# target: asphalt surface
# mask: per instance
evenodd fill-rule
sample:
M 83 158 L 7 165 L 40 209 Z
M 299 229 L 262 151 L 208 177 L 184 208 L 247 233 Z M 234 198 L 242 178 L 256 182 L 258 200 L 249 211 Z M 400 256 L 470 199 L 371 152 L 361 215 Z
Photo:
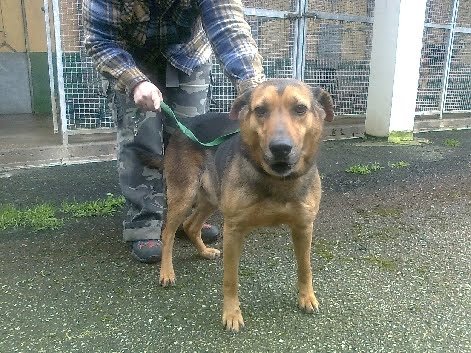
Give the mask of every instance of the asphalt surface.
M 238 334 L 226 333 L 221 326 L 221 305 L 222 259 L 212 261 L 200 259 L 186 240 L 177 239 L 174 260 L 178 283 L 174 288 L 164 289 L 158 286 L 158 266 L 140 264 L 133 260 L 121 240 L 121 213 L 114 216 L 68 220 L 59 230 L 36 232 L 26 229 L 0 231 L 0 352 L 471 352 L 471 130 L 417 134 L 419 138 L 428 139 L 430 143 L 410 146 L 393 146 L 377 141 L 350 140 L 324 142 L 319 158 L 319 167 L 323 182 L 323 197 L 317 222 L 312 256 L 315 287 L 320 304 L 320 312 L 311 316 L 297 310 L 295 266 L 288 230 L 284 228 L 262 229 L 247 240 L 242 258 L 240 294 L 246 327 Z M 4 173 L 0 179 L 0 205 L 9 204 L 21 207 L 47 202 L 59 205 L 65 200 L 87 201 L 105 197 L 108 192 L 119 194 L 114 162 L 32 169 Z M 384 168 L 367 175 L 348 174 L 344 170 L 353 165 L 377 162 Z M 445 144 L 446 139 L 457 139 L 461 146 L 450 147 Z M 390 165 L 401 160 L 410 164 L 404 168 L 394 168 Z M 221 224 L 220 216 L 215 215 L 211 221 Z

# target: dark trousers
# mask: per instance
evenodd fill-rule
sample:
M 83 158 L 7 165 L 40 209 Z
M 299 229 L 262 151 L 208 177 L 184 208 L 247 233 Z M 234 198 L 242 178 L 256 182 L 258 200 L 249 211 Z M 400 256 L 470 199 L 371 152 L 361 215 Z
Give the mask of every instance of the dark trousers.
M 126 199 L 128 208 L 123 224 L 123 237 L 125 241 L 130 241 L 148 239 L 160 239 L 165 212 L 165 184 L 161 170 L 154 167 L 148 161 L 153 158 L 162 158 L 164 151 L 164 136 L 172 131 L 171 121 L 166 119 L 163 113 L 146 112 L 136 107 L 132 99 L 123 94 L 112 91 L 111 104 L 118 132 L 118 167 L 119 181 L 122 193 Z M 160 77 L 157 82 L 153 82 L 161 91 L 164 97 L 164 101 L 169 105 L 178 117 L 193 117 L 206 112 L 208 107 L 207 100 L 209 88 L 211 64 L 207 63 L 189 75 L 168 65 L 164 72 L 156 73 L 155 77 Z

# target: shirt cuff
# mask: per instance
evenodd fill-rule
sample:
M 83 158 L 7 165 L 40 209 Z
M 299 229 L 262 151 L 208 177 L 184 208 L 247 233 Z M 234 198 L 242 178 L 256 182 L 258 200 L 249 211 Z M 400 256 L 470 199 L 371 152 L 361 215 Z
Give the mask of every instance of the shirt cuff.
M 267 80 L 264 74 L 261 74 L 257 76 L 249 79 L 242 80 L 237 83 L 237 90 L 239 95 L 246 91 L 247 90 L 255 87 L 259 84 Z
M 119 91 L 124 91 L 128 96 L 132 95 L 135 87 L 140 83 L 146 81 L 151 81 L 136 67 L 125 70 L 118 78 L 116 89 Z

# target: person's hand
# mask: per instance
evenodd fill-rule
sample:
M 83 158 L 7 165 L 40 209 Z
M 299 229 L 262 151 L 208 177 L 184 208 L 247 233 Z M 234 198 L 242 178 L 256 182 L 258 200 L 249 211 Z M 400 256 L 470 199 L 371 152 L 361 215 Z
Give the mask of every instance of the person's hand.
M 147 81 L 145 81 L 138 84 L 135 88 L 133 94 L 134 101 L 137 106 L 142 109 L 148 111 L 160 111 L 160 105 L 163 99 L 160 91 L 155 85 Z

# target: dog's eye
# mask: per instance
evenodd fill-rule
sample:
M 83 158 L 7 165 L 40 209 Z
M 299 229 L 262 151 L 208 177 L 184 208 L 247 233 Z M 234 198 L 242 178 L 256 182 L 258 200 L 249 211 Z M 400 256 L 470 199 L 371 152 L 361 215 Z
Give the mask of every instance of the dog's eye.
M 264 106 L 258 106 L 254 108 L 254 111 L 257 116 L 258 117 L 262 118 L 266 116 L 268 113 L 268 109 Z
M 293 109 L 295 114 L 299 115 L 303 115 L 307 112 L 308 108 L 303 104 L 297 104 Z

